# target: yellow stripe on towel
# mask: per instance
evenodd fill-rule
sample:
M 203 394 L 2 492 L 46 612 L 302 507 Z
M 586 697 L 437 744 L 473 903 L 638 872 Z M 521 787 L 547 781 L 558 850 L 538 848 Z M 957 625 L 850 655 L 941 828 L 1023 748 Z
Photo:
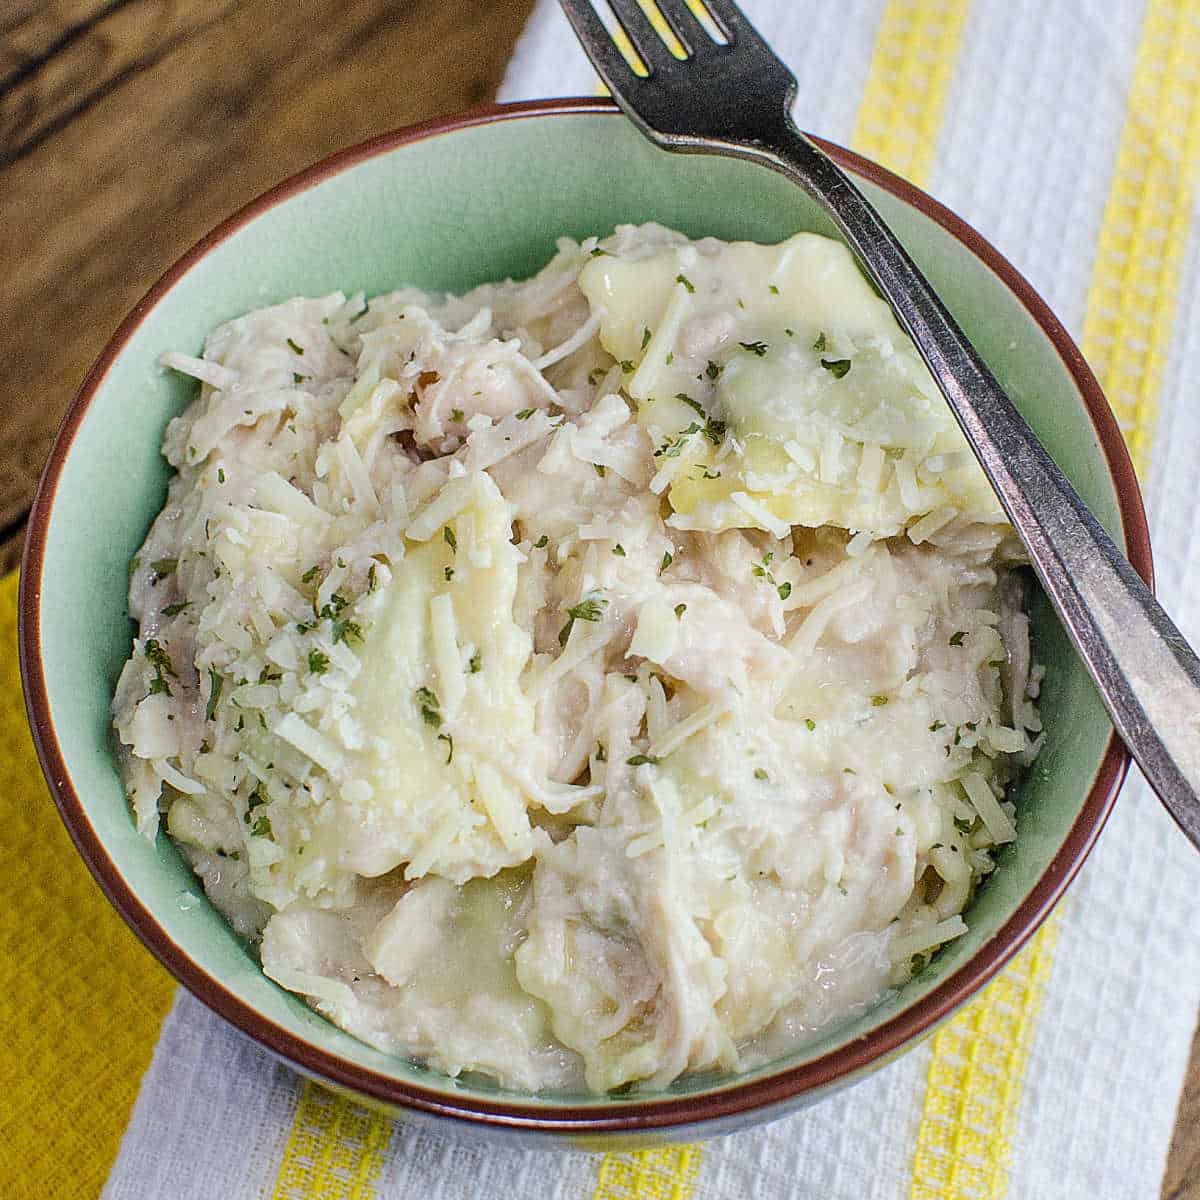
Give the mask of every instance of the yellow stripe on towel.
M 0 1178 L 4 1200 L 74 1200 L 98 1195 L 109 1173 L 175 989 L 170 976 L 152 958 L 105 899 L 76 852 L 50 800 L 34 752 L 21 699 L 16 642 L 16 574 L 0 580 L 0 766 L 0 796 L 5 807 L 0 852 L 0 1022 L 5 1044 L 0 1060 Z
M 876 38 L 863 98 L 857 118 L 852 145 L 859 152 L 920 186 L 927 181 L 934 159 L 948 93 L 958 59 L 969 5 L 968 0 L 890 0 L 884 11 Z
M 385 1157 L 395 1126 L 390 1120 L 310 1081 L 304 1082 L 271 1200 L 375 1200 L 377 1193 L 374 1186 L 382 1173 Z
M 694 1193 L 703 1150 L 700 1144 L 692 1144 L 619 1154 L 613 1153 L 605 1155 L 598 1174 L 593 1200 L 690 1200 Z
M 974 1002 L 936 1034 L 913 1167 L 911 1200 L 991 1200 L 1005 1195 L 1019 1095 L 1057 939 L 1058 919 L 1055 914 L 1002 974 Z
M 1174 325 L 1175 305 L 1192 220 L 1200 153 L 1200 4 L 1195 0 L 1150 0 L 1144 20 L 1116 163 L 1115 176 L 1103 218 L 1087 307 L 1082 348 L 1123 428 L 1137 472 L 1144 477 L 1157 424 L 1157 405 Z

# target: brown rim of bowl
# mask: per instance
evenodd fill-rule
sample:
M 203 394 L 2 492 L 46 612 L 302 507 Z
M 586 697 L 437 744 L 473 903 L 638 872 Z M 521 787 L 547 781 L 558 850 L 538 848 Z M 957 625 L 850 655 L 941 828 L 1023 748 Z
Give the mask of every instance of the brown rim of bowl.
M 382 1102 L 458 1119 L 469 1125 L 582 1135 L 660 1129 L 705 1122 L 776 1105 L 857 1075 L 948 1016 L 1004 967 L 1043 921 L 1088 854 L 1107 817 L 1128 766 L 1128 752 L 1113 734 L 1087 797 L 1057 855 L 1012 916 L 974 957 L 924 998 L 859 1039 L 811 1061 L 767 1076 L 722 1085 L 713 1092 L 582 1106 L 569 1103 L 548 1106 L 506 1100 L 470 1099 L 394 1079 L 346 1061 L 266 1019 L 201 968 L 171 939 L 128 886 L 94 830 L 72 782 L 52 724 L 40 654 L 41 579 L 51 505 L 73 440 L 92 398 L 116 357 L 161 297 L 208 251 L 261 213 L 350 166 L 409 143 L 499 121 L 561 115 L 620 114 L 615 105 L 603 99 L 579 98 L 487 106 L 392 132 L 334 154 L 285 180 L 218 225 L 170 268 L 125 318 L 84 380 L 60 427 L 31 511 L 20 580 L 19 647 L 27 709 L 41 765 L 69 834 L 103 891 L 137 935 L 173 976 L 220 1016 L 302 1070 Z M 822 147 L 844 166 L 935 220 L 996 274 L 1024 306 L 1054 346 L 1083 397 L 1116 490 L 1130 562 L 1152 586 L 1152 563 L 1147 525 L 1137 480 L 1122 436 L 1094 376 L 1062 325 L 1021 275 L 973 229 L 937 201 L 885 169 L 841 147 L 820 140 Z

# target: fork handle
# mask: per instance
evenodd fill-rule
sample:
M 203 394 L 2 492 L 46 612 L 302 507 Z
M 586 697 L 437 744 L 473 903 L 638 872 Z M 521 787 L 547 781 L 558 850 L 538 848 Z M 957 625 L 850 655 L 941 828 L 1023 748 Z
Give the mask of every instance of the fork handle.
M 800 185 L 826 209 L 916 345 L 994 487 L 1011 522 L 1027 548 L 1034 569 L 1096 685 L 1117 731 L 1156 793 L 1192 843 L 1200 849 L 1200 660 L 1040 443 L 902 246 L 846 173 L 792 125 L 765 144 L 737 147 L 738 154 L 766 163 Z

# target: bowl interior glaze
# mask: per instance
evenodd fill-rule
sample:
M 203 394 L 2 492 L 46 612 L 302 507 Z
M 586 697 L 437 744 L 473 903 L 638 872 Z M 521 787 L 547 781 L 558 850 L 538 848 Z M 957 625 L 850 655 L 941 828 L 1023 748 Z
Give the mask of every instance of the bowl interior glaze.
M 662 1094 L 632 1101 L 510 1093 L 478 1080 L 454 1082 L 371 1049 L 328 1023 L 264 977 L 252 957 L 209 904 L 164 834 L 153 845 L 135 834 L 113 758 L 108 704 L 133 631 L 126 614 L 127 564 L 164 499 L 168 470 L 158 452 L 165 424 L 192 398 L 190 385 L 155 365 L 163 350 L 198 353 L 206 333 L 228 317 L 296 295 L 363 289 L 370 295 L 402 284 L 457 291 L 497 277 L 529 275 L 552 256 L 556 235 L 607 234 L 617 223 L 656 220 L 696 236 L 775 241 L 802 229 L 833 232 L 803 193 L 765 169 L 730 160 L 667 155 L 646 143 L 625 120 L 590 102 L 533 106 L 392 138 L 348 152 L 275 190 L 202 242 L 133 312 L 89 378 L 64 428 L 35 509 L 23 584 L 23 657 L 31 715 L 48 777 L 76 842 L 115 904 L 170 969 L 219 1012 L 301 1067 L 374 1099 L 486 1125 L 590 1133 L 646 1127 L 693 1136 L 753 1120 L 853 1078 L 951 1010 L 1004 962 L 1044 916 L 1093 840 L 1125 768 L 1094 690 L 1040 596 L 1034 604 L 1036 653 L 1048 669 L 1042 709 L 1048 734 L 1043 754 L 1019 790 L 1020 832 L 968 914 L 971 931 L 948 948 L 924 974 L 871 1012 L 792 1056 L 746 1076 L 684 1079 Z M 1022 299 L 1003 260 L 985 263 L 967 243 L 973 235 L 904 186 L 859 163 L 865 187 L 1096 515 L 1146 575 L 1150 565 L 1140 500 L 1114 424 L 1104 408 L 1077 354 L 1036 299 Z

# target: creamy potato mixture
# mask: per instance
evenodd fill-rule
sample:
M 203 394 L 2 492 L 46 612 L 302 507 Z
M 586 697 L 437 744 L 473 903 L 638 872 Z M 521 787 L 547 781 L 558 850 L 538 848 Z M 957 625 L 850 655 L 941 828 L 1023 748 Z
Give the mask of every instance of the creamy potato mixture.
M 483 1072 L 516 1089 L 661 1087 L 687 1071 L 738 1070 L 862 1011 L 966 929 L 961 913 L 1016 821 L 1004 789 L 1039 748 L 1036 691 L 1013 532 L 914 348 L 838 242 L 802 233 L 777 246 L 696 240 L 650 224 L 560 247 L 535 279 L 486 285 L 460 298 L 417 293 L 293 300 L 234 319 L 209 335 L 201 358 L 169 353 L 163 365 L 200 380 L 199 398 L 167 428 L 170 494 L 133 566 L 129 609 L 141 628 L 113 701 L 125 777 L 139 829 L 152 838 L 161 820 L 235 930 L 257 945 L 266 974 L 364 1041 L 448 1073 Z

